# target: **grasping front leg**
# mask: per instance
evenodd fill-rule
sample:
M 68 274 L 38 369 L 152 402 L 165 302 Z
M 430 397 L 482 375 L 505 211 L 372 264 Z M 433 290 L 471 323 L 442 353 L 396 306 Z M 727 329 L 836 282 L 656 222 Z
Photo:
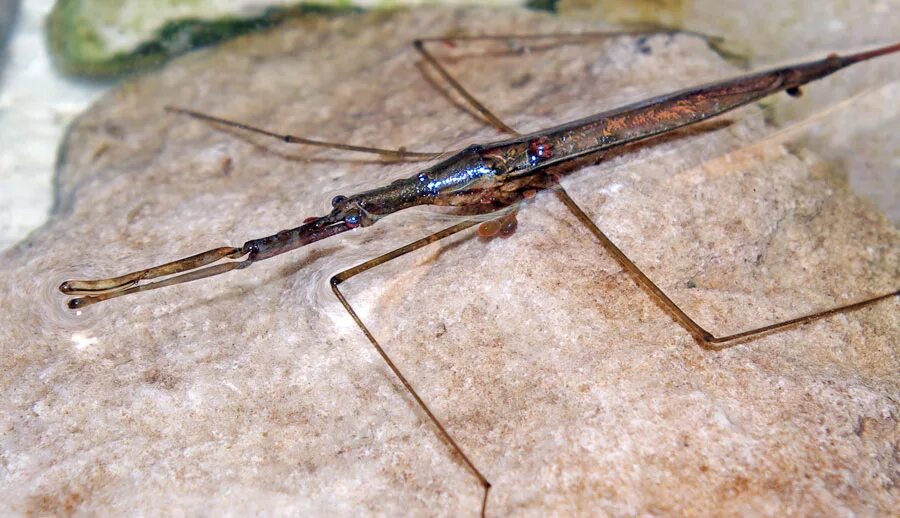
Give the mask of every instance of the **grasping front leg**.
M 136 271 L 115 277 L 93 280 L 67 280 L 57 288 L 66 295 L 79 295 L 66 303 L 70 309 L 79 309 L 95 303 L 113 298 L 174 285 L 219 275 L 233 270 L 246 268 L 253 263 L 355 228 L 358 224 L 352 224 L 359 216 L 354 213 L 344 214 L 336 208 L 330 215 L 319 218 L 315 218 L 296 228 L 281 231 L 271 236 L 248 241 L 240 247 L 221 247 L 157 266 Z M 244 260 L 212 264 L 224 259 L 237 259 L 246 256 Z M 162 277 L 166 279 L 153 282 L 143 282 Z

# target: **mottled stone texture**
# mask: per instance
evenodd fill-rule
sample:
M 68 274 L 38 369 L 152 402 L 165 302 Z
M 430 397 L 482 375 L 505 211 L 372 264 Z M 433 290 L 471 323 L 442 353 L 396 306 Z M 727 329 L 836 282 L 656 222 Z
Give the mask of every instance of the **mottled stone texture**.
M 364 156 L 291 147 L 162 112 L 170 103 L 321 139 L 416 149 L 449 149 L 498 136 L 438 94 L 418 70 L 408 38 L 423 33 L 585 29 L 537 13 L 427 10 L 293 25 L 188 57 L 109 94 L 71 129 L 59 174 L 59 212 L 45 227 L 3 255 L 0 342 L 2 513 L 358 514 L 473 515 L 479 511 L 481 489 L 326 288 L 329 275 L 447 225 L 449 219 L 411 210 L 356 232 L 213 279 L 108 302 L 72 316 L 52 289 L 64 278 L 114 274 L 271 233 L 326 210 L 330 197 L 415 172 L 415 164 L 392 166 Z M 704 351 L 635 285 L 550 192 L 526 204 L 514 237 L 486 242 L 466 232 L 353 278 L 345 286 L 350 302 L 468 455 L 493 484 L 489 514 L 890 515 L 898 506 L 899 303 L 895 300 L 717 352 Z M 718 334 L 736 331 L 895 289 L 900 273 L 899 232 L 848 191 L 834 168 L 799 144 L 771 138 L 762 111 L 752 106 L 713 125 L 630 150 L 567 176 L 562 182 L 602 228 L 689 314 Z M 637 41 L 628 38 L 519 56 L 491 55 L 450 60 L 453 72 L 508 123 L 529 130 L 736 71 L 697 38 L 681 36 Z M 464 45 L 435 52 L 471 54 Z M 842 74 L 866 74 L 865 64 Z M 809 88 L 829 89 L 830 79 Z

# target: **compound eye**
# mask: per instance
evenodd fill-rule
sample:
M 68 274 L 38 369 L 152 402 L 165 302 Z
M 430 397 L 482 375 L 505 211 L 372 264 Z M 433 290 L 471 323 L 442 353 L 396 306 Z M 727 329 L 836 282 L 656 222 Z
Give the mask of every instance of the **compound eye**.
M 354 228 L 359 226 L 361 222 L 361 217 L 357 214 L 349 214 L 344 219 L 345 224 L 349 227 Z
M 340 204 L 341 204 L 347 200 L 347 197 L 342 195 L 336 195 L 331 201 L 332 207 L 336 207 Z

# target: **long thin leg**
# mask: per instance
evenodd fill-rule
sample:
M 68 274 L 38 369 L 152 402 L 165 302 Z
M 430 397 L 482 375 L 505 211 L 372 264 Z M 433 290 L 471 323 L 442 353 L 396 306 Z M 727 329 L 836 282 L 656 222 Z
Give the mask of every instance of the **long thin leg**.
M 520 134 L 515 130 L 501 120 L 490 110 L 463 87 L 435 57 L 425 48 L 425 43 L 430 40 L 419 39 L 413 41 L 414 48 L 421 54 L 423 58 L 431 67 L 435 69 L 445 82 L 479 113 L 483 120 L 500 131 L 514 136 Z
M 900 289 L 854 303 L 837 307 L 788 320 L 720 337 L 715 336 L 700 326 L 681 309 L 620 250 L 560 186 L 556 191 L 559 198 L 581 223 L 585 225 L 639 286 L 649 293 L 678 323 L 684 327 L 701 346 L 707 349 L 718 350 L 817 320 L 841 313 L 857 310 L 896 296 L 900 296 Z
M 500 41 L 513 39 L 527 41 L 553 39 L 560 40 L 556 44 L 568 44 L 587 40 L 623 36 L 637 36 L 680 32 L 655 30 L 656 31 L 616 31 L 573 33 L 554 33 L 535 35 L 505 35 L 459 36 L 440 38 L 425 38 L 414 40 L 413 45 L 427 63 L 436 70 L 446 83 L 480 114 L 484 121 L 502 132 L 512 135 L 520 135 L 517 131 L 505 123 L 463 87 L 425 46 L 429 42 L 473 41 L 486 40 Z M 296 144 L 377 155 L 394 160 L 409 161 L 428 161 L 440 156 L 443 152 L 411 151 L 402 148 L 392 149 L 325 141 L 276 132 L 241 122 L 198 112 L 190 109 L 172 106 L 165 106 L 167 111 L 265 136 L 290 144 Z M 696 33 L 687 33 L 696 35 L 713 42 L 715 38 Z
M 273 138 L 286 143 L 307 145 L 311 146 L 379 155 L 390 159 L 408 161 L 425 161 L 433 159 L 441 155 L 441 152 L 419 152 L 409 151 L 402 148 L 396 149 L 390 149 L 356 145 L 311 139 L 288 134 L 283 134 L 274 132 L 244 123 L 218 117 L 183 108 L 171 106 L 165 106 L 166 111 L 184 115 L 197 119 L 239 129 Z
M 718 41 L 718 38 L 688 31 L 662 30 L 615 31 L 599 31 L 575 33 L 518 34 L 498 35 L 474 35 L 422 38 L 414 40 L 412 44 L 422 57 L 458 95 L 462 97 L 479 115 L 483 121 L 504 133 L 514 136 L 521 134 L 504 122 L 465 88 L 425 46 L 429 43 L 439 42 L 446 44 L 455 42 L 488 41 L 502 41 L 517 40 L 526 41 L 557 40 L 554 45 L 540 47 L 528 46 L 527 50 L 543 50 L 560 45 L 623 36 L 649 36 L 659 34 L 673 34 L 678 33 L 695 35 L 704 39 L 712 44 Z
M 485 517 L 487 500 L 491 484 L 470 459 L 452 436 L 419 395 L 359 317 L 339 288 L 340 284 L 359 274 L 382 264 L 476 225 L 479 222 L 470 220 L 458 224 L 416 241 L 383 255 L 341 272 L 331 278 L 332 289 L 340 302 L 363 332 L 375 349 L 412 397 L 454 452 L 459 455 L 466 467 L 477 479 L 483 489 L 481 516 Z

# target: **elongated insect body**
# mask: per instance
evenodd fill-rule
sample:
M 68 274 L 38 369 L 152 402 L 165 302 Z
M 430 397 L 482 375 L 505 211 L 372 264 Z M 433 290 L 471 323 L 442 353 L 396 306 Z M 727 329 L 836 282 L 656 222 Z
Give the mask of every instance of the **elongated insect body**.
M 331 218 L 349 217 L 355 222 L 355 214 L 359 213 L 364 226 L 371 224 L 380 217 L 412 206 L 426 204 L 460 206 L 487 200 L 510 202 L 499 195 L 511 181 L 533 175 L 550 167 L 585 155 L 648 138 L 717 116 L 783 90 L 788 90 L 795 95 L 801 86 L 831 74 L 854 63 L 900 50 L 900 45 L 893 45 L 871 51 L 845 56 L 831 55 L 822 60 L 760 72 L 663 95 L 527 135 L 483 145 L 473 145 L 411 178 L 349 197 Z
M 333 209 L 330 214 L 310 220 L 301 226 L 247 242 L 240 247 L 223 249 L 226 253 L 212 251 L 179 261 L 114 278 L 92 281 L 65 281 L 59 288 L 63 293 L 86 296 L 69 300 L 69 307 L 76 308 L 118 296 L 203 278 L 248 266 L 253 263 L 353 229 L 372 225 L 385 216 L 418 205 L 469 207 L 486 212 L 515 203 L 535 190 L 549 186 L 548 169 L 580 157 L 649 138 L 720 115 L 784 89 L 796 96 L 801 86 L 858 62 L 900 51 L 900 43 L 845 56 L 830 55 L 824 59 L 745 75 L 663 95 L 533 133 L 482 145 L 472 145 L 411 177 L 377 188 L 332 200 Z M 245 256 L 244 262 L 206 266 L 220 259 Z M 139 284 L 145 280 L 172 274 L 182 275 L 149 284 Z M 214 117 L 176 109 L 215 122 L 228 122 Z M 349 146 L 341 146 L 353 150 L 367 149 L 380 153 L 399 152 Z M 238 123 L 233 125 L 273 136 L 277 135 Z M 284 141 L 309 142 L 285 136 Z
M 345 198 L 322 223 L 331 223 L 341 220 L 352 227 L 371 225 L 381 217 L 413 206 L 427 204 L 457 206 L 498 203 L 509 204 L 521 198 L 507 193 L 542 186 L 542 182 L 519 184 L 510 189 L 511 182 L 531 176 L 552 166 L 589 154 L 645 139 L 714 117 L 783 90 L 796 94 L 800 86 L 833 73 L 854 63 L 900 50 L 899 44 L 847 56 L 831 55 L 822 60 L 760 72 L 663 95 L 527 135 L 483 145 L 473 145 L 410 178 Z

